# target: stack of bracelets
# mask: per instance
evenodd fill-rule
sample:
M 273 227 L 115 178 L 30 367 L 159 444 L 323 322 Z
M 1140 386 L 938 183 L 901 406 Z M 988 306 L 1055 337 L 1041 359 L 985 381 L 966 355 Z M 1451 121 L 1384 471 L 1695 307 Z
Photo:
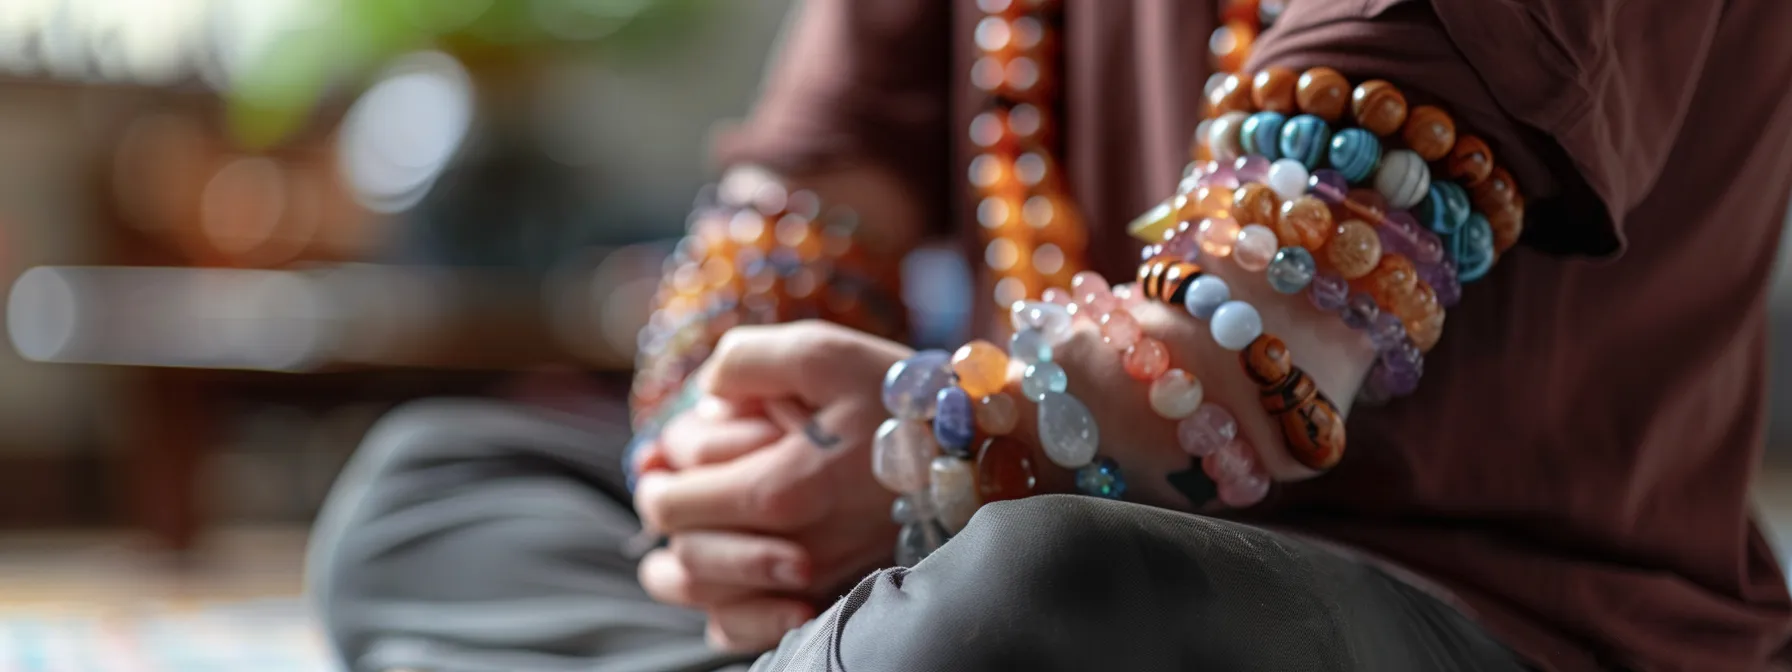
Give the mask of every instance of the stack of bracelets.
M 723 332 L 736 325 L 773 323 L 809 318 L 825 319 L 888 338 L 899 338 L 906 330 L 906 313 L 898 295 L 897 265 L 870 255 L 853 241 L 856 217 L 843 209 L 822 214 L 820 202 L 812 193 L 767 185 L 750 195 L 730 197 L 708 188 L 691 216 L 689 231 L 668 259 L 652 315 L 639 336 L 637 371 L 631 393 L 632 422 L 639 436 L 651 436 L 666 419 L 689 406 L 695 397 L 684 385 L 684 379 L 702 363 Z

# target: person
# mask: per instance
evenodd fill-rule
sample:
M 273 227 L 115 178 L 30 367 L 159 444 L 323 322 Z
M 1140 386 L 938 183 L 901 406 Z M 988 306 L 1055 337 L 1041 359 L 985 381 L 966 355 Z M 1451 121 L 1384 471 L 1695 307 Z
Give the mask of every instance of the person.
M 909 347 L 819 321 L 731 329 L 690 382 L 702 400 L 669 422 L 628 465 L 642 469 L 632 495 L 621 460 L 623 438 L 571 416 L 475 401 L 433 401 L 398 410 L 371 433 L 320 515 L 307 571 L 330 639 L 353 670 L 617 670 L 788 669 L 1740 670 L 1765 668 L 1785 647 L 1792 606 L 1774 553 L 1750 514 L 1747 490 L 1762 449 L 1767 284 L 1792 178 L 1792 47 L 1774 33 L 1792 22 L 1792 5 L 1780 2 L 1292 0 L 1257 42 L 1248 68 L 1331 66 L 1357 81 L 1378 77 L 1444 106 L 1491 145 L 1527 200 L 1524 240 L 1452 308 L 1418 393 L 1377 408 L 1349 408 L 1375 356 L 1322 315 L 1238 281 L 1318 384 L 1347 413 L 1351 452 L 1327 474 L 1303 473 L 1266 415 L 1240 412 L 1240 426 L 1279 481 L 1261 505 L 1195 514 L 1167 478 L 1179 469 L 1173 425 L 1153 420 L 1096 326 L 1083 321 L 1059 348 L 1073 391 L 1100 422 L 1103 448 L 1127 465 L 1130 503 L 1052 494 L 985 505 L 958 535 L 913 568 L 891 568 L 890 496 L 871 479 L 868 452 L 884 410 L 877 381 Z M 977 109 L 963 82 L 980 3 L 805 1 L 752 119 L 722 143 L 722 160 L 856 207 L 879 249 L 903 249 L 963 211 L 953 193 L 970 152 L 957 135 Z M 1139 252 L 1118 227 L 1171 192 L 1204 103 L 1205 43 L 1219 7 L 1171 0 L 1066 0 L 1063 16 L 1063 170 L 1089 222 L 1089 261 L 1108 277 L 1130 277 Z M 1149 303 L 1138 320 L 1235 410 L 1253 408 L 1256 389 L 1192 321 Z M 646 524 L 670 539 L 637 562 L 623 550 Z M 814 418 L 799 428 L 777 411 L 794 403 Z

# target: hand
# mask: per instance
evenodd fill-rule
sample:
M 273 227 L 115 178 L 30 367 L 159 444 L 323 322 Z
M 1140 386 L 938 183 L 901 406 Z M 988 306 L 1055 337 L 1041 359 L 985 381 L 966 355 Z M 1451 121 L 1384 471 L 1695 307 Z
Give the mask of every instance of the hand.
M 710 614 L 709 639 L 722 648 L 749 650 L 772 646 L 785 631 L 814 615 L 813 602 L 834 597 L 829 589 L 889 560 L 897 529 L 887 515 L 894 496 L 875 483 L 869 467 L 870 438 L 887 414 L 881 403 L 880 382 L 887 367 L 912 353 L 905 347 L 825 322 L 731 329 L 693 381 L 709 399 L 668 426 L 655 450 L 667 468 L 644 473 L 636 489 L 636 505 L 645 525 L 670 535 L 670 546 L 650 553 L 639 569 L 641 583 L 657 600 L 705 609 Z M 774 418 L 792 406 L 812 410 L 812 420 Z

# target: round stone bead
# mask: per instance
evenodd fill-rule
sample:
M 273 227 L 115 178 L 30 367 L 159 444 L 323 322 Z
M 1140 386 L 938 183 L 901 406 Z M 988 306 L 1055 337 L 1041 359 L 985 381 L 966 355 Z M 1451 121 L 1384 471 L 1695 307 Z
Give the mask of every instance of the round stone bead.
M 1148 337 L 1142 337 L 1123 354 L 1122 364 L 1127 373 L 1136 380 L 1151 381 L 1162 375 L 1168 369 L 1169 357 L 1167 349 L 1161 341 Z
M 950 354 L 940 350 L 924 350 L 890 367 L 884 379 L 882 389 L 882 401 L 892 416 L 905 419 L 920 420 L 932 417 L 938 392 L 950 385 L 953 375 L 950 365 Z
M 1111 288 L 1104 278 L 1098 274 L 1090 271 L 1084 271 L 1076 274 L 1071 280 L 1071 292 L 1077 303 L 1086 305 L 1104 298 L 1111 298 Z
M 1238 179 L 1241 186 L 1254 182 L 1261 182 L 1265 180 L 1272 160 L 1255 154 L 1238 157 L 1234 162 L 1234 172 Z
M 1131 347 L 1138 341 L 1142 334 L 1141 328 L 1137 321 L 1128 313 L 1124 311 L 1114 311 L 1102 317 L 1100 321 L 1101 331 L 1104 342 L 1116 350 L 1122 352 Z
M 899 533 L 895 553 L 895 561 L 899 566 L 913 567 L 945 543 L 948 533 L 937 520 L 925 519 L 904 524 Z
M 1262 334 L 1262 325 L 1260 316 L 1255 308 L 1246 302 L 1230 301 L 1220 306 L 1215 312 L 1210 323 L 1210 329 L 1216 342 L 1227 350 L 1236 351 L 1242 350 Z
M 1494 156 L 1486 142 L 1474 135 L 1463 135 L 1457 139 L 1445 162 L 1445 171 L 1450 178 L 1472 187 L 1488 177 L 1494 167 Z
M 1217 483 L 1228 483 L 1248 475 L 1253 465 L 1253 461 L 1249 455 L 1249 449 L 1243 442 L 1235 440 L 1226 444 L 1203 458 L 1203 471 Z
M 1315 116 L 1325 121 L 1335 121 L 1341 118 L 1350 101 L 1350 88 L 1347 80 L 1342 74 L 1330 68 L 1320 67 L 1307 70 L 1298 78 L 1296 88 L 1296 103 L 1301 112 Z
M 959 386 L 972 398 L 980 398 L 998 392 L 1005 386 L 1009 358 L 1002 349 L 984 340 L 974 340 L 959 348 L 953 355 L 952 368 L 957 377 Z M 1024 302 L 1016 302 L 1017 313 Z M 1068 324 L 1068 314 L 1063 317 Z
M 1424 357 L 1418 348 L 1410 343 L 1403 343 L 1395 347 L 1383 351 L 1378 359 L 1378 376 L 1385 390 L 1396 395 L 1410 394 L 1415 390 L 1423 374 Z
M 913 493 L 925 490 L 928 484 L 930 463 L 939 451 L 929 427 L 923 421 L 891 418 L 881 424 L 874 436 L 873 447 L 873 476 L 885 488 L 898 493 Z
M 1321 250 L 1336 228 L 1329 207 L 1321 200 L 1312 196 L 1301 196 L 1283 204 L 1275 229 L 1278 242 L 1282 247 L 1297 246 L 1312 252 Z
M 1388 349 L 1406 341 L 1406 331 L 1399 317 L 1389 313 L 1383 312 L 1376 317 L 1367 331 L 1371 341 L 1378 351 Z
M 1283 114 L 1269 111 L 1252 114 L 1241 126 L 1241 149 L 1247 154 L 1260 156 L 1272 160 L 1278 158 L 1279 154 L 1278 146 L 1281 128 L 1287 119 Z
M 1153 410 L 1160 416 L 1170 420 L 1179 420 L 1192 414 L 1201 403 L 1204 393 L 1203 385 L 1195 376 L 1181 369 L 1170 369 L 1151 383 L 1148 393 L 1149 402 Z
M 1504 168 L 1496 167 L 1491 170 L 1486 179 L 1473 185 L 1469 189 L 1475 208 L 1483 212 L 1488 212 L 1501 208 L 1519 199 L 1515 181 Z
M 1267 278 L 1272 289 L 1283 294 L 1293 294 L 1305 289 L 1313 279 L 1316 271 L 1316 260 L 1305 248 L 1291 246 L 1280 248 L 1268 266 Z
M 1235 244 L 1233 259 L 1243 269 L 1254 272 L 1265 269 L 1276 252 L 1278 244 L 1277 236 L 1271 229 L 1260 224 L 1251 224 L 1241 229 Z
M 1211 169 L 1207 171 L 1205 176 L 1198 179 L 1198 186 L 1210 186 L 1228 190 L 1235 189 L 1239 184 L 1231 163 L 1220 163 L 1211 161 Z
M 1381 159 L 1381 141 L 1372 134 L 1362 128 L 1347 128 L 1339 131 L 1332 137 L 1328 152 L 1329 163 L 1349 182 L 1360 184 L 1372 176 Z
M 1493 265 L 1496 255 L 1494 237 L 1489 221 L 1478 212 L 1470 216 L 1468 222 L 1448 241 L 1451 259 L 1457 264 L 1459 281 L 1464 283 L 1479 280 L 1487 274 Z
M 1239 74 L 1229 72 L 1220 78 L 1208 95 L 1209 109 L 1212 114 L 1218 115 L 1250 109 L 1250 85 Z
M 1239 223 L 1228 217 L 1210 217 L 1202 220 L 1196 231 L 1197 242 L 1203 252 L 1217 258 L 1224 258 L 1231 254 L 1240 228 Z
M 1018 420 L 1018 409 L 1012 396 L 1005 392 L 998 392 L 984 397 L 977 402 L 975 412 L 977 427 L 987 434 L 997 436 L 1009 434 L 1014 428 Z
M 1382 235 L 1384 255 L 1391 250 L 1408 256 L 1415 261 L 1425 263 L 1437 263 L 1443 260 L 1445 255 L 1444 245 L 1440 237 L 1419 223 L 1416 217 L 1406 210 L 1393 210 L 1385 213 L 1377 232 Z M 1393 247 L 1389 247 L 1389 239 L 1399 240 Z
M 1376 231 L 1363 221 L 1351 219 L 1341 223 L 1325 248 L 1326 258 L 1339 275 L 1348 280 L 1362 277 L 1372 271 L 1382 254 L 1381 243 Z
M 1503 207 L 1485 213 L 1493 231 L 1496 251 L 1502 254 L 1516 244 L 1521 237 L 1523 229 L 1524 205 L 1516 201 Z
M 1342 205 L 1352 216 L 1372 224 L 1378 223 L 1389 208 L 1386 198 L 1373 188 L 1353 188 L 1347 194 L 1347 198 Z
M 1458 271 L 1453 260 L 1447 259 L 1437 264 L 1417 264 L 1420 279 L 1434 289 L 1440 305 L 1446 308 L 1453 307 L 1458 303 L 1461 297 L 1461 286 L 1457 275 Z
M 1246 183 L 1234 192 L 1234 203 L 1231 213 L 1234 220 L 1241 226 L 1256 224 L 1268 226 L 1275 222 L 1279 213 L 1280 203 L 1272 189 L 1262 183 Z
M 1053 362 L 1037 362 L 1027 366 L 1024 371 L 1022 381 L 1022 393 L 1027 399 L 1038 402 L 1051 392 L 1061 393 L 1068 389 L 1068 376 L 1062 368 Z
M 1411 109 L 1401 132 L 1407 146 L 1427 161 L 1437 161 L 1447 155 L 1456 142 L 1455 127 L 1452 117 L 1440 108 L 1428 105 L 1421 105 Z
M 967 524 L 979 506 L 973 471 L 973 463 L 968 460 L 951 457 L 939 457 L 931 461 L 930 495 L 939 522 L 949 534 L 955 534 Z
M 930 497 L 904 494 L 899 496 L 892 502 L 891 517 L 894 522 L 902 524 L 931 519 L 935 516 Z
M 1184 219 L 1196 219 L 1202 217 L 1229 217 L 1234 204 L 1233 200 L 1235 187 L 1227 188 L 1215 186 L 1197 188 L 1194 199 L 1190 201 L 1193 205 L 1182 213 Z
M 1341 314 L 1341 318 L 1346 325 L 1355 330 L 1367 330 L 1382 311 L 1372 295 L 1358 292 L 1350 296 Z
M 1027 363 L 1050 362 L 1053 357 L 1053 348 L 1041 331 L 1028 329 L 1015 332 L 1010 338 L 1009 347 L 1009 354 L 1012 359 Z
M 1257 72 L 1252 81 L 1252 101 L 1257 109 L 1285 114 L 1294 114 L 1297 108 L 1295 100 L 1298 75 L 1290 69 L 1280 66 L 1272 66 Z
M 1306 167 L 1297 161 L 1289 159 L 1278 159 L 1272 163 L 1266 176 L 1265 182 L 1278 197 L 1285 201 L 1302 197 L 1307 191 L 1307 186 L 1310 174 Z
M 1472 210 L 1467 192 L 1460 186 L 1454 182 L 1446 180 L 1433 180 L 1429 187 L 1427 195 L 1416 207 L 1413 211 L 1419 222 L 1437 234 L 1445 236 L 1451 235 L 1466 222 Z
M 1357 86 L 1352 94 L 1351 108 L 1359 126 L 1379 136 L 1386 136 L 1400 130 L 1406 120 L 1408 108 L 1405 98 L 1397 88 L 1385 80 L 1369 80 Z
M 1215 160 L 1228 163 L 1240 156 L 1242 152 L 1241 139 L 1241 128 L 1248 117 L 1246 113 L 1239 111 L 1230 111 L 1215 117 L 1209 128 L 1207 143 L 1210 153 Z
M 1330 136 L 1329 128 L 1324 120 L 1314 115 L 1304 114 L 1290 119 L 1283 125 L 1279 145 L 1282 156 L 1298 161 L 1310 170 L 1317 168 L 1322 164 L 1329 144 Z
M 1059 342 L 1068 336 L 1072 327 L 1072 316 L 1062 307 L 1069 303 L 1069 296 L 1061 290 L 1054 288 L 1045 290 L 1044 296 L 1048 300 L 1038 301 L 1017 301 L 1011 308 L 1011 326 L 1016 331 L 1031 329 L 1039 330 L 1050 341 Z M 1057 297 L 1062 297 L 1062 305 L 1057 301 Z
M 1236 438 L 1238 429 L 1235 419 L 1229 411 L 1222 406 L 1211 403 L 1203 403 L 1190 415 L 1179 422 L 1177 426 L 1178 442 L 1181 448 L 1194 457 L 1204 457 L 1216 451 Z
M 1400 297 L 1410 293 L 1418 281 L 1416 267 L 1407 257 L 1397 254 L 1384 254 L 1373 271 L 1353 284 L 1360 291 L 1368 293 L 1382 306 L 1391 306 Z
M 936 414 L 932 424 L 935 440 L 947 453 L 961 457 L 969 457 L 969 451 L 976 432 L 974 407 L 970 395 L 962 388 L 954 386 L 940 391 L 936 403 Z
M 1041 298 L 1043 302 L 1052 304 L 1061 307 L 1068 307 L 1073 301 L 1067 290 L 1055 287 L 1051 287 L 1043 291 Z M 1016 326 L 1016 331 L 1023 327 Z M 1067 322 L 1065 326 L 1067 330 L 1069 326 Z
M 976 481 L 979 495 L 983 503 L 1024 498 L 1036 493 L 1037 483 L 1033 468 L 1031 452 L 1025 444 L 1008 437 L 998 436 L 986 440 L 979 449 L 976 460 Z
M 1344 308 L 1348 300 L 1349 292 L 1348 282 L 1335 274 L 1327 273 L 1317 273 L 1309 285 L 1307 293 L 1310 303 L 1316 308 L 1325 312 L 1339 312 Z
M 1345 177 L 1339 172 L 1333 169 L 1327 168 L 1312 171 L 1308 188 L 1308 192 L 1328 204 L 1340 204 L 1347 198 L 1349 185 Z
M 1389 206 L 1400 209 L 1410 208 L 1418 203 L 1427 193 L 1430 183 L 1429 169 L 1422 158 L 1410 150 L 1388 151 L 1374 177 L 1374 187 L 1387 201 Z
M 1075 477 L 1076 486 L 1079 492 L 1086 495 L 1116 500 L 1121 499 L 1126 491 L 1126 485 L 1117 464 L 1111 458 L 1103 457 L 1077 470 Z
M 1210 319 L 1219 306 L 1230 300 L 1229 286 L 1223 279 L 1212 275 L 1203 275 L 1192 282 L 1186 291 L 1184 305 L 1187 311 L 1195 317 L 1203 320 Z
M 1428 351 L 1435 346 L 1442 336 L 1446 314 L 1439 303 L 1436 309 L 1428 312 L 1421 318 L 1404 322 L 1409 341 L 1422 351 Z
M 1253 457 L 1252 466 L 1247 472 L 1232 479 L 1218 484 L 1216 494 L 1222 503 L 1233 508 L 1247 508 L 1261 502 L 1266 495 L 1270 485 L 1270 480 L 1260 465 L 1255 460 L 1247 446 L 1245 454 Z
M 1061 467 L 1074 470 L 1088 463 L 1094 457 L 1100 442 L 1100 431 L 1092 414 L 1086 406 L 1073 396 L 1060 392 L 1050 392 L 1040 401 L 1037 427 L 1042 446 L 1049 460 Z

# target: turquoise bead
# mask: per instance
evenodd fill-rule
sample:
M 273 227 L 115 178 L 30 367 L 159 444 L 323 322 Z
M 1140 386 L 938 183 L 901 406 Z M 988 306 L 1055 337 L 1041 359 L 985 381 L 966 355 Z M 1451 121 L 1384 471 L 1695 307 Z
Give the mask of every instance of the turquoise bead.
M 1314 169 L 1322 165 L 1330 138 L 1329 128 L 1325 121 L 1317 116 L 1302 114 L 1287 121 L 1282 127 L 1279 147 L 1282 156 L 1299 161 L 1310 170 Z
M 1115 461 L 1106 457 L 1101 457 L 1077 470 L 1075 477 L 1075 482 L 1079 492 L 1086 495 L 1117 500 L 1121 499 L 1126 491 L 1126 484 Z
M 1024 329 L 1014 333 L 1010 339 L 1009 348 L 1009 354 L 1013 358 L 1026 363 L 1049 362 L 1053 359 L 1053 349 L 1043 332 L 1031 329 Z
M 1473 211 L 1467 191 L 1455 182 L 1444 180 L 1436 180 L 1430 185 L 1426 198 L 1417 205 L 1413 212 L 1423 224 L 1441 236 L 1452 236 L 1469 218 Z
M 1450 254 L 1458 265 L 1458 282 L 1467 283 L 1480 279 L 1487 274 L 1494 262 L 1496 254 L 1491 226 L 1487 219 L 1479 213 L 1473 213 L 1467 222 L 1448 242 Z
M 918 353 L 892 366 L 887 372 L 883 383 L 882 398 L 885 407 L 894 417 L 913 420 L 927 419 L 933 415 L 937 396 L 941 390 L 951 385 L 954 375 L 950 366 L 950 354 L 942 350 L 927 350 Z
M 1049 392 L 1040 400 L 1037 429 L 1044 452 L 1053 463 L 1068 469 L 1078 469 L 1089 463 L 1094 457 L 1100 442 L 1099 428 L 1090 410 L 1074 396 L 1059 392 Z
M 1042 361 L 1028 365 L 1023 373 L 1022 386 L 1023 396 L 1037 403 L 1049 392 L 1061 393 L 1067 391 L 1068 379 L 1066 372 L 1059 366 L 1049 361 Z
M 1368 131 L 1360 128 L 1349 128 L 1338 131 L 1331 139 L 1328 158 L 1331 165 L 1352 184 L 1361 184 L 1372 176 L 1381 158 L 1381 147 L 1380 140 Z
M 935 439 L 947 453 L 960 457 L 968 457 L 975 431 L 974 407 L 969 394 L 959 386 L 950 386 L 940 391 L 937 396 L 933 430 Z
M 1286 121 L 1286 117 L 1280 113 L 1265 111 L 1251 115 L 1243 124 L 1240 135 L 1241 145 L 1245 153 L 1262 156 L 1272 161 L 1280 157 L 1278 146 L 1281 130 Z

